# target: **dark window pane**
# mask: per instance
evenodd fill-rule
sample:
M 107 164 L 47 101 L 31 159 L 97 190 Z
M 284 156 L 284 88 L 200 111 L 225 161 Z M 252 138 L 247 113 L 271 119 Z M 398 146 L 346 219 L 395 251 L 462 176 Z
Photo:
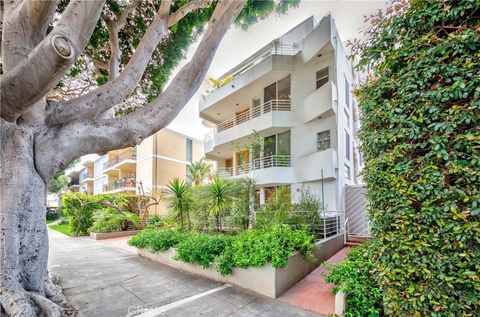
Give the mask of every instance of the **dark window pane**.
M 328 67 L 326 68 L 321 70 L 316 73 L 316 87 L 317 89 L 321 87 L 326 84 L 329 80 L 328 73 Z
M 282 155 L 289 156 L 290 154 L 290 131 L 286 131 L 286 132 L 278 134 L 277 139 L 277 155 Z
M 186 141 L 186 161 L 192 162 L 192 150 L 193 143 L 192 145 L 192 140 L 187 138 Z

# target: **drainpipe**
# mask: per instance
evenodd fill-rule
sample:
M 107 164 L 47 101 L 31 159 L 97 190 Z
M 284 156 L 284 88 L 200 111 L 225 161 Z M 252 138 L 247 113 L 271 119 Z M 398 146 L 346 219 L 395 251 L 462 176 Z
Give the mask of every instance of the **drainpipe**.
M 340 144 L 339 121 L 339 117 L 340 113 L 339 108 L 339 93 L 338 70 L 338 46 L 337 32 L 335 32 L 334 36 L 333 34 L 335 52 L 334 55 L 335 68 L 336 88 L 336 107 L 337 113 L 336 117 L 337 135 L 337 153 L 336 157 L 337 165 L 336 173 L 337 185 L 337 193 L 336 197 L 337 209 L 338 210 L 341 204 L 341 199 L 339 198 L 342 192 L 342 191 L 339 173 L 340 168 L 339 163 L 339 149 L 338 145 Z M 330 16 L 331 28 L 333 25 L 333 20 Z

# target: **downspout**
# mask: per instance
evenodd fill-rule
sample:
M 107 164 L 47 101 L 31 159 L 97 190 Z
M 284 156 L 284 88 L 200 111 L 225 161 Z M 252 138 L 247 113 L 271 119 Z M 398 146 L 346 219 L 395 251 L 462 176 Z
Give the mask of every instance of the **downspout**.
M 336 199 L 337 203 L 337 211 L 341 204 L 343 209 L 341 197 L 340 195 L 343 194 L 339 175 L 341 174 L 339 172 L 340 168 L 339 164 L 340 162 L 339 157 L 341 130 L 340 132 L 339 121 L 340 112 L 339 109 L 339 93 L 338 70 L 338 41 L 336 29 L 333 36 L 334 42 L 334 48 L 335 52 L 334 55 L 335 69 L 336 89 L 336 109 L 337 113 L 336 117 L 337 137 L 337 153 L 336 157 L 337 165 L 336 173 L 337 185 L 337 195 Z M 330 17 L 330 25 L 332 30 L 333 24 L 333 19 L 334 18 Z

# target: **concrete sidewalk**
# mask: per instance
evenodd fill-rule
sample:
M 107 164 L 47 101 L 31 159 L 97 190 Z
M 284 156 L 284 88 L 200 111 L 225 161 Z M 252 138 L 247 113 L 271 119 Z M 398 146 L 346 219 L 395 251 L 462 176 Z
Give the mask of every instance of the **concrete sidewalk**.
M 197 276 L 182 272 L 138 256 L 124 249 L 96 241 L 87 237 L 71 238 L 49 229 L 50 250 L 49 269 L 52 274 L 58 276 L 65 295 L 79 311 L 79 316 L 92 317 L 113 317 L 127 316 L 128 312 L 138 308 L 155 308 L 155 316 L 229 316 L 233 317 L 248 316 L 273 316 L 277 317 L 302 316 L 323 316 L 277 300 L 270 299 L 237 287 L 226 285 Z

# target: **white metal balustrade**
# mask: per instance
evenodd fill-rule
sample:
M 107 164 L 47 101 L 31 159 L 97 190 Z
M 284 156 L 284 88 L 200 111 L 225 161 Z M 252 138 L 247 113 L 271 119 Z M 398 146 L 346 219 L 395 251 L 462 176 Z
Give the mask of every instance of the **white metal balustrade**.
M 271 100 L 267 102 L 257 106 L 253 107 L 222 122 L 218 124 L 215 130 L 216 134 L 217 133 L 224 131 L 248 121 L 260 116 L 260 115 L 268 113 L 275 111 L 291 111 L 291 100 Z
M 221 167 L 217 168 L 217 174 L 223 177 L 227 178 L 237 176 L 245 175 L 254 170 L 263 169 L 273 167 L 291 167 L 291 156 L 287 155 L 272 155 L 252 160 L 249 164 L 240 164 L 234 167 Z

